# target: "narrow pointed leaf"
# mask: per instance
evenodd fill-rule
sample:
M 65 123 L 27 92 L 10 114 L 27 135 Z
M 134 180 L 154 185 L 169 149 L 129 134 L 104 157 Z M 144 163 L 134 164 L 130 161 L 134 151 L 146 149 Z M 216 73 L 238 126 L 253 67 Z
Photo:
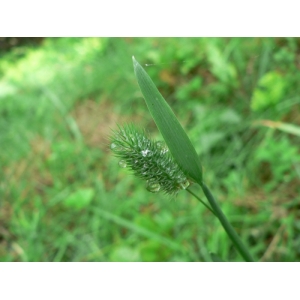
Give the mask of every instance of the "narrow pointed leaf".
M 202 169 L 200 161 L 194 147 L 176 117 L 172 110 L 158 90 L 153 82 L 146 72 L 133 56 L 133 62 L 135 74 L 140 88 L 144 97 L 149 110 L 168 147 L 173 157 L 185 174 L 196 182 L 201 183 L 202 181 Z
M 261 120 L 254 123 L 255 124 L 262 125 L 271 128 L 275 128 L 284 132 L 298 136 L 300 136 L 300 127 L 296 125 L 288 123 L 279 122 L 275 122 L 270 120 Z

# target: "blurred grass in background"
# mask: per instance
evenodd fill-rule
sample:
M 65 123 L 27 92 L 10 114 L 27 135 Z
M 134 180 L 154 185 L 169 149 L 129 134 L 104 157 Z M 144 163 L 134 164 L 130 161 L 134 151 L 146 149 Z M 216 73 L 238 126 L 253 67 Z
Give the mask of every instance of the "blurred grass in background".
M 300 153 L 299 148 L 300 104 L 300 39 L 287 38 L 44 38 L 38 44 L 22 44 L 0 50 L 0 261 L 211 261 L 210 252 L 218 253 L 224 260 L 241 261 L 217 220 L 196 200 L 183 191 L 175 198 L 149 193 L 145 188 L 143 182 L 119 167 L 109 148 L 107 137 L 118 123 L 133 122 L 147 130 L 154 138 L 161 139 L 143 100 L 134 75 L 131 57 L 135 55 L 139 62 L 149 65 L 146 69 L 186 129 L 201 158 L 204 168 L 204 178 L 217 196 L 224 211 L 257 260 L 268 261 L 298 261 L 300 257 Z M 200 189 L 194 188 L 195 192 L 200 193 Z

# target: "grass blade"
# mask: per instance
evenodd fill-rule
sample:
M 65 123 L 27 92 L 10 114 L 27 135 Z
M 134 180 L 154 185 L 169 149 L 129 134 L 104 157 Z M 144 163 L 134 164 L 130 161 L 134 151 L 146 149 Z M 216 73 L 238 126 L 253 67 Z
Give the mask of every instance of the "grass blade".
M 172 110 L 158 90 L 153 82 L 146 72 L 133 56 L 133 62 L 135 74 L 140 88 L 144 97 L 149 110 L 170 151 L 173 157 L 185 174 L 190 178 L 199 183 L 202 182 L 202 169 L 200 161 L 194 147 L 176 117 Z
M 300 136 L 300 127 L 296 125 L 287 123 L 271 121 L 272 120 L 262 120 L 255 122 L 254 125 L 260 125 L 265 126 L 270 128 L 274 128 L 293 135 Z

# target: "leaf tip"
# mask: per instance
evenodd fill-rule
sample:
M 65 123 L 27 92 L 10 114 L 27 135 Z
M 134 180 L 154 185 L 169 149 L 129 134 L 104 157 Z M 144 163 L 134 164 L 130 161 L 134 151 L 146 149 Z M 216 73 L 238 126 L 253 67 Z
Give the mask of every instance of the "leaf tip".
M 135 64 L 136 62 L 136 60 L 134 56 L 132 56 L 133 63 Z

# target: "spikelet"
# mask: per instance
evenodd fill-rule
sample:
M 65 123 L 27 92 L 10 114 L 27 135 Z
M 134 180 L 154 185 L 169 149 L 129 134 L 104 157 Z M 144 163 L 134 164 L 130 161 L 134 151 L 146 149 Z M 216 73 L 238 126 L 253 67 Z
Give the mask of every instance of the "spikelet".
M 126 125 L 122 127 L 119 126 L 119 130 L 114 132 L 110 139 L 111 143 L 110 147 L 114 154 L 121 159 L 118 166 L 132 170 L 135 175 L 145 180 L 147 183 L 146 187 L 148 191 L 153 192 L 163 191 L 168 194 L 176 194 L 182 189 L 186 189 L 190 184 L 188 179 L 176 163 L 170 154 L 168 149 L 164 142 L 158 141 L 156 142 L 148 138 L 145 133 L 138 130 L 132 125 Z

